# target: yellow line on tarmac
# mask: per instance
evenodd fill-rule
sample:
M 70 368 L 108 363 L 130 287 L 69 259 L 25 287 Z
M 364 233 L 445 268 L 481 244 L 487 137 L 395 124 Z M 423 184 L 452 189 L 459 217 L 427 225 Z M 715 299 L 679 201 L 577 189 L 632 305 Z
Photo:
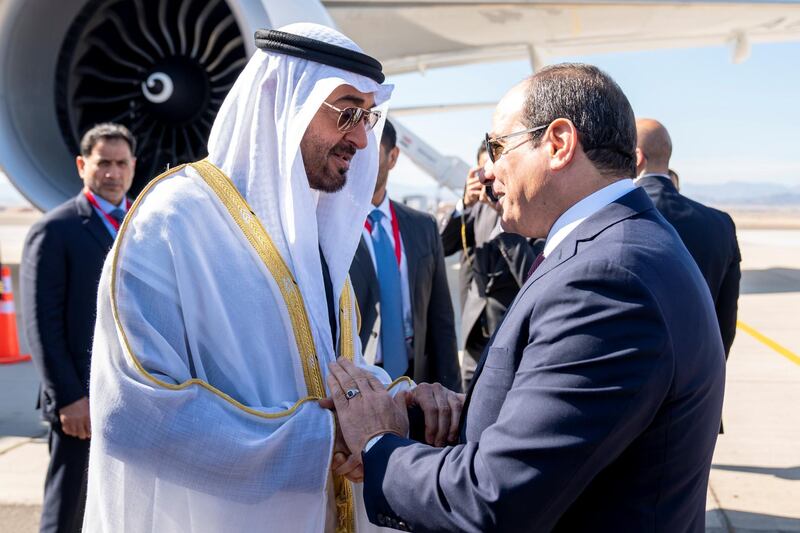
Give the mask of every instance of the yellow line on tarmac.
M 747 333 L 756 339 L 796 364 L 800 365 L 800 357 L 786 348 L 765 336 L 750 326 L 740 321 L 737 321 L 737 328 L 738 328 Z

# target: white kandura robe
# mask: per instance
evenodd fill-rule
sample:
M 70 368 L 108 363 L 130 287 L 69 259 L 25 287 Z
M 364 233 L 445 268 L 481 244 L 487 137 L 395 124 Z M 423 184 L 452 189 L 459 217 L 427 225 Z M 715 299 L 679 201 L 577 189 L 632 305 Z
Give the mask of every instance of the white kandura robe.
M 311 401 L 296 405 L 308 392 L 292 325 L 277 282 L 222 204 L 194 170 L 186 168 L 158 183 L 136 206 L 103 270 L 98 299 L 98 318 L 91 381 L 93 432 L 90 459 L 90 490 L 84 531 L 175 531 L 324 531 L 328 477 L 334 430 L 332 414 Z M 357 365 L 367 366 L 360 354 L 355 318 L 351 320 Z M 388 386 L 389 378 L 380 368 L 368 367 Z M 367 526 L 362 509 L 359 531 Z M 284 415 L 266 419 L 260 413 Z M 114 305 L 119 318 L 119 327 L 115 324 Z
M 317 366 L 319 384 L 327 374 L 327 363 L 334 359 L 319 257 L 320 246 L 329 266 L 336 301 L 340 300 L 375 183 L 382 120 L 369 135 L 369 145 L 352 159 L 346 187 L 333 195 L 310 190 L 298 144 L 317 108 L 343 82 L 373 95 L 384 113 L 391 89 L 364 77 L 297 58 L 256 51 L 223 103 L 209 139 L 209 160 L 227 174 L 248 205 L 230 212 L 205 180 L 188 166 L 154 184 L 140 196 L 124 223 L 100 280 L 90 388 L 93 435 L 90 452 L 89 483 L 84 532 L 177 532 L 260 531 L 322 532 L 325 528 L 331 490 L 329 471 L 334 433 L 333 416 L 314 401 L 297 402 L 310 394 L 308 369 Z M 276 280 L 239 226 L 258 217 L 296 283 Z M 302 297 L 310 340 L 301 354 L 281 287 L 293 286 Z M 320 26 L 299 23 L 283 30 L 356 49 L 355 45 L 339 33 Z M 356 328 L 354 297 L 350 294 L 350 327 L 355 361 L 364 366 Z M 371 529 L 361 509 L 357 530 Z M 369 367 L 387 385 L 389 378 L 381 369 Z

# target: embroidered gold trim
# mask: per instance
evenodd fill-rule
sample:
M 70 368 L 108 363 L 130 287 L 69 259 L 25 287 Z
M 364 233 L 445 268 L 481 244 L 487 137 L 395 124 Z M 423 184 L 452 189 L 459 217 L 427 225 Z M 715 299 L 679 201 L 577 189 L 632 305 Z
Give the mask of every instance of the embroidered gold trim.
M 334 488 L 336 500 L 337 518 L 336 533 L 351 533 L 355 532 L 355 514 L 353 489 L 350 482 L 343 476 L 334 475 Z
M 345 282 L 340 299 L 340 355 L 352 362 L 355 358 L 355 349 L 352 325 L 352 305 L 350 280 L 348 275 Z
M 405 382 L 411 385 L 415 384 L 414 383 L 412 379 L 410 377 L 406 376 L 401 376 L 395 380 L 387 386 L 387 391 L 390 390 L 401 383 Z
M 309 396 L 322 397 L 326 395 L 309 321 L 298 286 L 286 264 L 269 236 L 254 213 L 236 188 L 223 172 L 207 160 L 191 164 L 217 195 L 245 236 L 274 277 L 285 301 L 292 325 Z
M 112 314 L 126 354 L 140 373 L 155 384 L 169 390 L 181 390 L 197 385 L 209 391 L 238 408 L 252 415 L 267 419 L 276 419 L 291 415 L 304 403 L 318 400 L 318 398 L 309 396 L 300 399 L 288 409 L 276 412 L 265 412 L 254 409 L 239 402 L 227 394 L 204 381 L 194 378 L 178 384 L 169 383 L 158 378 L 148 372 L 143 366 L 132 350 L 129 340 L 120 320 L 117 302 L 117 278 L 120 244 L 124 239 L 132 216 L 127 216 L 123 222 L 113 250 L 111 281 L 111 300 Z M 136 211 L 143 199 L 152 188 L 162 180 L 183 169 L 187 165 L 181 165 L 165 172 L 153 179 L 143 190 L 131 206 L 130 213 Z

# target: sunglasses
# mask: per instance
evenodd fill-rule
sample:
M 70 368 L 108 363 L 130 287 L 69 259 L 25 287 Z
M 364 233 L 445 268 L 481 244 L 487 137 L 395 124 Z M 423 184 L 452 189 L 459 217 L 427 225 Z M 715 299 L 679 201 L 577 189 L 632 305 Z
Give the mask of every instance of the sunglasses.
M 363 122 L 366 131 L 370 131 L 374 127 L 381 117 L 381 113 L 378 111 L 369 110 L 357 107 L 348 107 L 340 109 L 328 103 L 323 101 L 322 104 L 334 111 L 339 113 L 337 124 L 338 130 L 343 133 L 348 132 L 355 128 L 359 123 Z
M 489 137 L 488 132 L 485 136 L 485 149 L 492 163 L 494 163 L 511 149 L 506 149 L 502 141 L 506 139 L 521 135 L 535 132 L 546 128 L 550 125 L 548 124 L 501 136 L 492 138 Z

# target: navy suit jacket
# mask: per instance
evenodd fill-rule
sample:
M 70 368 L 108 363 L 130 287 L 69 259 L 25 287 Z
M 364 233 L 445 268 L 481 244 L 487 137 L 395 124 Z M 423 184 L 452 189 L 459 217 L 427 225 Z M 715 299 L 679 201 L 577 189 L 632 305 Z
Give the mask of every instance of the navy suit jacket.
M 741 258 L 733 221 L 727 213 L 706 206 L 681 195 L 667 177 L 651 175 L 640 178 L 637 182 L 647 192 L 657 209 L 673 226 L 696 262 L 708 285 L 714 302 L 726 356 L 729 352 L 735 336 L 738 306 Z
M 439 449 L 387 434 L 363 455 L 365 471 L 364 493 L 367 512 L 372 522 L 415 531 L 667 531 L 703 531 L 707 482 L 720 419 L 724 382 L 724 353 L 712 302 L 703 277 L 673 228 L 662 218 L 642 189 L 636 189 L 589 217 L 561 242 L 527 281 L 483 355 L 462 416 L 461 444 Z
M 58 423 L 58 410 L 88 394 L 88 387 L 91 347 L 96 315 L 97 288 L 105 258 L 113 243 L 113 238 L 85 196 L 81 193 L 48 213 L 32 226 L 26 238 L 20 271 L 21 277 L 20 290 L 26 337 L 42 382 L 39 401 L 43 417 L 50 422 Z

